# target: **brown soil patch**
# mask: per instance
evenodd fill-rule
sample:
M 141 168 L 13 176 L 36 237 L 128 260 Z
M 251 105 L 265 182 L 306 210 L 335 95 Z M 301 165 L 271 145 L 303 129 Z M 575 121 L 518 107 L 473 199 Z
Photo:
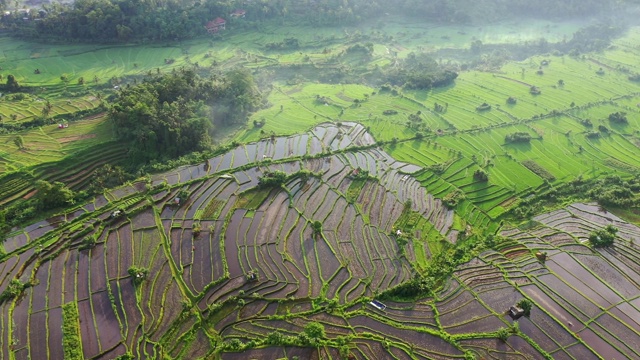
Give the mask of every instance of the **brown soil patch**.
M 106 112 L 102 112 L 100 113 L 85 117 L 84 120 L 91 120 L 100 118 L 106 115 Z
M 37 190 L 35 189 L 25 195 L 23 197 L 24 200 L 27 200 L 34 196 L 37 192 Z
M 515 203 L 517 199 L 516 197 L 513 197 L 506 200 L 498 205 L 506 209 L 510 207 L 513 203 Z
M 335 95 L 342 100 L 348 102 L 353 102 L 354 100 L 354 99 L 345 95 L 345 94 L 341 92 Z

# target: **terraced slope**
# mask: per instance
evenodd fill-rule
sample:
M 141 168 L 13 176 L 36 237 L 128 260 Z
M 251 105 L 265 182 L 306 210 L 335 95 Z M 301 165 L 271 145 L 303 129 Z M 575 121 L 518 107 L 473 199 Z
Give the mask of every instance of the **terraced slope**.
M 421 262 L 457 236 L 456 214 L 427 192 L 413 176 L 420 168 L 397 161 L 376 146 L 372 137 L 357 123 L 323 124 L 304 134 L 242 145 L 204 163 L 153 177 L 150 181 L 112 190 L 69 213 L 15 231 L 2 246 L 7 254 L 0 263 L 0 293 L 8 294 L 14 284 L 31 284 L 15 296 L 4 296 L 0 306 L 0 357 L 7 359 L 62 358 L 70 338 L 79 338 L 83 358 L 108 359 L 128 354 L 138 358 L 209 358 L 215 355 L 225 359 L 268 358 L 353 358 L 449 359 L 475 355 L 486 358 L 550 357 L 555 358 L 638 358 L 640 304 L 636 301 L 639 285 L 638 253 L 631 239 L 640 239 L 640 229 L 592 206 L 579 204 L 537 218 L 537 228 L 504 230 L 510 240 L 459 267 L 443 291 L 436 296 L 413 303 L 386 303 L 386 308 L 369 304 L 380 292 L 412 278 Z M 586 233 L 612 223 L 621 229 L 614 248 L 595 252 L 581 243 Z M 530 318 L 522 318 L 504 342 L 498 339 L 497 330 L 513 323 L 504 312 L 522 297 L 535 302 Z M 260 178 L 277 170 L 291 175 L 282 187 L 260 187 Z M 326 336 L 322 342 L 300 335 L 311 322 L 324 325 Z M 414 234 L 403 234 L 409 213 L 419 221 Z M 547 262 L 540 264 L 532 254 L 542 249 L 548 252 Z M 188 192 L 188 199 L 175 200 L 182 189 Z M 118 209 L 125 214 L 113 216 Z

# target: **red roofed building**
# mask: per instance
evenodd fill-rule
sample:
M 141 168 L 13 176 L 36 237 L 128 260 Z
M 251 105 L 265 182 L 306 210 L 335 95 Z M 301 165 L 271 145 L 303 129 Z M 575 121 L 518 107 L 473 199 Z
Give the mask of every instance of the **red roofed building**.
M 205 25 L 205 29 L 206 29 L 208 33 L 216 33 L 221 30 L 225 30 L 226 21 L 219 17 L 209 22 Z
M 246 10 L 242 9 L 235 9 L 230 15 L 231 17 L 240 18 L 244 18 L 246 13 Z

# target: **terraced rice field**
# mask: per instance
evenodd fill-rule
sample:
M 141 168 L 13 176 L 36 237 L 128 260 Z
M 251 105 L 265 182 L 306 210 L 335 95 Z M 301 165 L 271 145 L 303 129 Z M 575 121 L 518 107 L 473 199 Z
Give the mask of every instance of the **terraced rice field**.
M 327 339 L 344 342 L 354 358 L 453 359 L 470 355 L 516 357 L 550 354 L 554 358 L 639 357 L 637 348 L 640 310 L 636 300 L 639 285 L 638 253 L 633 241 L 640 240 L 640 229 L 590 204 L 579 204 L 534 218 L 541 225 L 524 231 L 516 228 L 502 231 L 510 240 L 497 251 L 488 251 L 458 268 L 441 293 L 414 303 L 386 303 L 384 311 L 368 304 L 379 292 L 410 279 L 419 266 L 417 259 L 431 257 L 429 239 L 447 239 L 455 229 L 455 215 L 420 184 L 421 168 L 397 161 L 377 146 L 361 124 L 343 123 L 340 127 L 323 123 L 307 133 L 242 145 L 207 162 L 151 177 L 149 184 L 139 183 L 109 191 L 65 214 L 14 232 L 2 246 L 7 255 L 1 263 L 0 294 L 13 278 L 34 284 L 17 297 L 1 302 L 0 346 L 3 358 L 44 358 L 61 356 L 63 311 L 78 318 L 83 357 L 108 359 L 129 353 L 137 358 L 198 358 L 218 354 L 224 359 L 294 356 L 313 358 L 340 358 L 337 345 L 314 348 L 258 345 L 274 331 L 295 338 L 310 321 L 323 324 Z M 434 231 L 400 250 L 395 229 L 409 199 L 411 210 Z M 531 317 L 519 319 L 520 333 L 510 335 L 505 343 L 496 338 L 496 331 L 513 323 L 505 311 L 522 297 L 535 301 Z M 586 233 L 612 223 L 621 230 L 613 248 L 595 252 L 582 244 Z M 276 170 L 292 174 L 305 168 L 317 175 L 306 178 L 293 178 L 280 188 L 260 189 L 259 177 Z M 354 169 L 367 170 L 372 178 L 363 184 L 356 198 L 347 197 Z M 149 270 L 143 281 L 136 284 L 129 271 L 133 267 Z M 545 264 L 538 263 L 532 252 L 546 250 L 549 256 Z M 175 199 L 179 190 L 188 190 L 189 198 L 176 206 Z M 228 344 L 240 341 L 245 352 L 233 352 Z M 78 303 L 76 312 L 62 309 L 67 303 Z M 95 246 L 82 246 L 87 237 L 96 239 Z M 319 234 L 311 228 L 315 220 L 323 225 Z M 114 209 L 122 209 L 126 216 L 112 217 Z M 477 211 L 471 201 L 463 211 Z
M 242 144 L 207 161 L 106 191 L 90 202 L 12 232 L 0 246 L 0 294 L 9 294 L 16 281 L 27 285 L 18 296 L 2 296 L 0 303 L 0 359 L 63 358 L 68 339 L 79 338 L 83 358 L 110 359 L 125 355 L 135 358 L 310 359 L 506 359 L 605 359 L 640 358 L 640 254 L 640 228 L 595 205 L 578 203 L 536 217 L 525 227 L 502 224 L 505 212 L 529 195 L 581 176 L 586 179 L 608 174 L 631 176 L 639 171 L 640 84 L 628 80 L 628 73 L 640 71 L 637 65 L 639 30 L 634 28 L 605 51 L 580 57 L 546 55 L 509 63 L 494 72 L 464 71 L 451 87 L 426 91 L 385 92 L 365 85 L 274 82 L 268 99 L 271 106 L 254 113 L 248 122 L 265 120 L 264 127 L 245 127 L 233 137 Z M 15 123 L 35 118 L 47 98 L 58 116 L 98 106 L 92 88 L 112 88 L 112 77 L 142 77 L 150 71 L 167 71 L 179 66 L 268 68 L 275 65 L 326 70 L 335 66 L 331 54 L 345 50 L 350 29 L 296 32 L 305 52 L 269 52 L 259 45 L 288 37 L 295 27 L 269 26 L 259 33 L 242 31 L 221 41 L 199 40 L 164 46 L 38 46 L 0 37 L 0 64 L 22 83 L 46 89 L 25 101 L 0 100 L 0 114 Z M 76 191 L 85 188 L 93 170 L 105 162 L 123 161 L 127 149 L 111 142 L 110 125 L 98 117 L 58 131 L 54 124 L 22 133 L 27 149 L 17 150 L 13 135 L 0 137 L 0 172 L 16 171 L 0 183 L 0 206 L 32 196 L 34 179 L 62 181 Z M 512 42 L 508 29 L 525 25 L 511 24 L 496 38 L 491 30 L 415 24 L 404 33 L 405 24 L 391 19 L 383 31 L 397 39 L 391 44 L 375 41 L 372 59 L 344 58 L 345 65 L 371 68 L 392 63 L 389 47 L 402 59 L 428 39 L 431 50 L 468 47 L 473 30 L 484 43 Z M 373 302 L 385 290 L 409 281 L 429 266 L 431 260 L 464 237 L 497 233 L 507 238 L 492 250 L 484 251 L 454 270 L 453 276 L 433 296 L 412 302 Z M 613 246 L 595 250 L 585 244 L 590 233 L 609 224 L 620 229 Z M 507 314 L 508 308 L 524 298 L 534 303 L 531 315 L 514 322 Z M 300 335 L 310 323 L 323 324 L 326 341 L 317 347 Z M 291 175 L 282 186 L 262 187 L 259 179 L 277 171 Z M 554 41 L 572 32 L 578 23 L 543 33 Z M 606 117 L 619 110 L 628 113 L 628 125 L 612 124 Z M 456 206 L 446 207 L 442 199 L 458 190 L 465 195 Z M 529 37 L 513 34 L 517 41 L 529 40 L 550 26 L 530 25 Z M 507 143 L 506 136 L 517 132 L 531 135 L 528 143 Z M 586 136 L 598 127 L 607 127 L 597 138 Z M 473 176 L 479 169 L 488 173 L 488 182 Z M 492 105 L 489 111 L 476 110 L 484 102 Z M 546 261 L 538 261 L 536 252 L 546 252 Z M 68 75 L 69 84 L 61 84 L 60 75 Z M 529 94 L 535 84 L 542 94 Z M 505 102 L 511 96 L 517 98 L 516 105 Z M 535 74 L 545 61 L 543 76 Z M 331 42 L 329 55 L 321 49 Z M 510 329 L 503 339 L 498 330 Z M 76 84 L 81 76 L 89 85 Z M 68 155 L 81 154 L 70 163 Z

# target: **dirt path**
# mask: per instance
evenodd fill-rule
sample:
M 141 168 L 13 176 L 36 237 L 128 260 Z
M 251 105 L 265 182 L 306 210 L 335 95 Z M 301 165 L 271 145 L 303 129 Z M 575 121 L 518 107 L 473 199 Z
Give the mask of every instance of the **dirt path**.
M 84 135 L 80 135 L 58 138 L 57 141 L 62 144 L 80 140 L 95 138 L 98 135 L 94 134 L 86 134 Z
M 507 80 L 531 87 L 534 85 L 532 85 L 522 81 L 507 77 L 506 76 L 496 75 L 496 77 L 502 78 Z

